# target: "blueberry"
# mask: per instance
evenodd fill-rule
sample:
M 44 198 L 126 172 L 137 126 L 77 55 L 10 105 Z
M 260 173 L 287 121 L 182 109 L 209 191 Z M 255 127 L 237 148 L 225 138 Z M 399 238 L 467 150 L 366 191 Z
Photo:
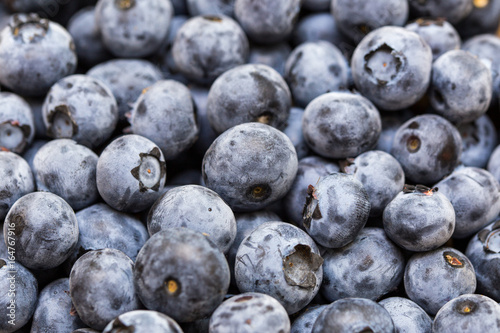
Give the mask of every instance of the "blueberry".
M 446 52 L 442 55 L 433 63 L 432 72 L 432 81 L 430 89 L 430 101 L 434 110 L 440 115 L 454 123 L 464 123 L 473 121 L 485 114 L 489 106 L 492 96 L 492 80 L 491 73 L 487 66 L 480 61 L 477 57 L 466 51 L 460 50 L 454 50 Z
M 305 140 L 302 129 L 302 125 L 304 110 L 295 106 L 290 109 L 290 114 L 288 118 L 286 127 L 282 130 L 290 139 L 294 145 L 297 155 L 297 157 L 299 160 L 309 155 L 310 150 Z
M 456 220 L 455 227 L 453 234 L 453 238 L 464 238 L 472 235 L 496 218 L 500 212 L 500 185 L 491 173 L 483 169 L 472 167 L 466 167 L 453 172 L 451 175 L 436 184 L 440 192 L 448 198 L 454 207 Z
M 84 65 L 90 67 L 102 62 L 106 61 L 111 58 L 111 54 L 105 47 L 102 41 L 100 32 L 96 24 L 95 15 L 95 6 L 90 6 L 83 8 L 73 15 L 68 23 L 67 28 L 74 41 L 76 52 L 80 65 Z
M 231 284 L 236 286 L 236 283 L 234 275 L 234 269 L 236 261 L 236 257 L 238 249 L 244 239 L 255 229 L 262 224 L 268 222 L 277 221 L 281 221 L 280 217 L 275 213 L 271 211 L 265 210 L 262 210 L 249 213 L 243 213 L 235 214 L 235 217 L 237 226 L 237 230 L 235 238 L 230 248 L 227 252 L 227 256 L 228 262 L 231 272 Z
M 358 43 L 370 32 L 378 28 L 385 26 L 402 26 L 407 21 L 409 9 L 408 2 L 404 0 L 378 0 L 367 3 L 363 1 L 339 0 L 331 0 L 331 12 L 335 19 L 340 30 L 355 42 Z
M 5 92 L 0 92 L 0 147 L 4 150 L 9 150 L 15 153 L 21 153 L 32 143 L 35 133 L 34 115 L 28 103 L 21 97 L 13 93 Z
M 0 83 L 17 93 L 28 96 L 43 96 L 55 82 L 64 77 L 73 73 L 76 68 L 77 58 L 73 41 L 70 34 L 60 25 L 47 19 L 41 18 L 36 14 L 14 14 L 11 18 L 9 25 L 0 32 L 0 66 L 2 70 L 0 74 Z
M 274 298 L 265 294 L 253 292 L 247 292 L 232 297 L 224 302 L 215 310 L 210 319 L 209 332 L 214 333 L 239 332 L 243 333 L 278 332 L 290 332 L 290 320 L 284 307 Z
M 494 34 L 497 29 L 500 16 L 500 1 L 496 0 L 482 1 L 477 0 L 473 2 L 473 8 L 469 15 L 464 18 L 457 26 L 457 29 L 463 38 L 468 38 L 479 34 L 490 33 Z
M 85 325 L 80 319 L 73 306 L 69 292 L 70 288 L 68 278 L 60 278 L 47 285 L 40 293 L 37 306 L 33 316 L 33 323 L 31 327 L 31 332 L 35 333 L 40 332 L 69 332 L 79 328 L 85 327 Z
M 314 99 L 306 108 L 303 117 L 302 128 L 305 140 L 311 149 L 320 155 L 331 158 L 341 158 L 354 157 L 373 148 L 376 144 L 381 131 L 381 121 L 379 112 L 369 100 L 360 95 L 341 92 L 335 92 L 324 94 Z
M 434 62 L 440 55 L 448 51 L 460 49 L 461 43 L 461 39 L 458 33 L 452 25 L 443 18 L 431 19 L 420 18 L 415 21 L 406 25 L 405 28 L 420 35 L 431 48 Z
M 70 258 L 69 266 L 73 265 L 74 261 L 88 251 L 110 248 L 119 250 L 126 254 L 132 261 L 136 260 L 137 254 L 149 237 L 146 227 L 134 216 L 119 212 L 102 203 L 99 203 L 81 210 L 76 213 L 79 229 L 79 239 L 74 252 Z
M 259 64 L 266 65 L 271 67 L 275 70 L 282 76 L 284 76 L 285 67 L 285 63 L 292 50 L 288 43 L 283 42 L 279 43 L 270 45 L 259 45 L 253 44 L 250 49 L 250 52 L 248 58 L 248 63 L 255 64 Z
M 141 57 L 149 55 L 156 51 L 167 36 L 171 18 L 173 15 L 173 6 L 169 0 L 151 0 L 146 2 L 134 0 L 128 1 L 98 0 L 95 10 L 95 15 L 96 23 L 101 34 L 104 45 L 116 56 L 121 57 Z
M 461 252 L 453 248 L 445 247 L 426 252 L 414 254 L 407 263 L 404 275 L 404 284 L 405 290 L 409 298 L 420 306 L 429 314 L 435 315 L 442 306 L 450 300 L 463 294 L 473 293 L 476 288 L 476 278 L 474 269 L 468 258 Z
M 104 83 L 87 75 L 71 75 L 60 80 L 55 84 L 51 88 L 45 99 L 42 109 L 44 122 L 47 128 L 47 133 L 54 138 L 70 138 L 90 148 L 94 148 L 101 144 L 110 137 L 116 126 L 118 119 L 117 103 L 112 93 Z
M 498 143 L 497 135 L 495 126 L 488 115 L 484 115 L 472 122 L 460 125 L 457 128 L 460 133 L 462 141 L 462 150 L 461 161 L 464 165 L 481 168 L 485 168 L 492 153 Z
M 192 146 L 197 139 L 198 131 L 198 127 L 196 123 L 194 105 L 188 88 L 183 84 L 173 80 L 161 80 L 151 86 L 141 94 L 135 103 L 132 112 L 130 122 L 132 126 L 132 133 L 141 135 L 149 139 L 159 146 L 167 160 L 173 159 L 182 152 Z
M 313 13 L 300 18 L 294 28 L 292 35 L 292 41 L 294 45 L 299 45 L 308 42 L 315 42 L 321 40 L 327 41 L 340 48 L 343 44 L 347 44 L 346 39 L 341 33 L 334 17 L 330 13 L 322 12 L 318 13 Z M 305 6 L 304 2 L 303 6 Z
M 383 213 L 383 223 L 384 229 L 391 240 L 404 249 L 412 251 L 429 251 L 435 249 L 444 244 L 449 240 L 452 235 L 455 228 L 455 211 L 449 199 L 435 188 L 431 189 L 421 185 L 416 186 L 405 185 L 404 190 L 397 195 L 386 207 Z
M 23 154 L 22 156 L 30 166 L 31 170 L 33 170 L 33 161 L 34 157 L 40 148 L 49 142 L 45 140 L 35 140 L 30 146 Z
M 202 164 L 202 174 L 206 186 L 218 193 L 234 211 L 252 211 L 261 209 L 285 196 L 292 184 L 296 174 L 298 162 L 295 149 L 289 138 L 283 133 L 268 125 L 257 123 L 245 123 L 231 128 L 219 136 L 212 144 L 205 154 Z
M 487 170 L 500 182 L 500 146 L 497 146 L 492 153 L 489 159 L 487 166 Z
M 332 44 L 326 41 L 317 41 L 315 42 L 306 42 L 296 47 L 289 56 L 285 64 L 285 77 L 290 87 L 294 101 L 298 106 L 305 107 L 314 99 L 323 94 L 333 91 L 343 90 L 348 88 L 348 74 L 349 68 L 346 60 L 339 49 Z
M 70 205 L 58 196 L 48 192 L 33 192 L 22 197 L 13 204 L 5 219 L 4 228 L 4 236 L 7 242 L 7 236 L 13 237 L 15 245 L 12 246 L 15 250 L 17 260 L 28 268 L 37 269 L 49 269 L 57 266 L 67 259 L 74 249 L 78 240 L 78 230 L 77 219 Z
M 234 67 L 245 63 L 249 50 L 248 40 L 245 34 L 239 25 L 232 19 L 226 16 L 219 15 L 217 16 L 197 16 L 190 19 L 179 29 L 172 47 L 172 55 L 179 71 L 187 77 L 201 83 L 211 83 L 221 74 Z
M 96 169 L 98 157 L 92 150 L 69 139 L 57 139 L 49 142 L 39 149 L 35 155 L 33 161 L 33 168 L 38 190 L 51 192 L 63 198 L 74 210 L 78 210 L 87 207 L 95 202 L 99 197 L 96 184 Z
M 297 313 L 310 302 L 318 292 L 322 281 L 323 272 L 322 267 L 323 260 L 315 243 L 304 231 L 286 222 L 268 222 L 261 225 L 252 231 L 242 242 L 236 255 L 235 276 L 238 288 L 242 292 L 253 292 L 264 293 L 277 299 L 289 314 Z
M 333 173 L 322 178 L 315 186 L 309 185 L 307 192 L 307 196 L 303 212 L 303 224 L 306 230 L 317 243 L 328 248 L 340 248 L 352 242 L 360 231 L 365 225 L 369 215 L 370 209 L 370 204 L 368 196 L 361 182 L 351 175 L 337 173 Z
M 212 127 L 217 133 L 221 133 L 230 128 L 239 124 L 250 122 L 260 122 L 280 129 L 284 128 L 290 113 L 291 102 L 291 94 L 285 81 L 278 72 L 266 65 L 252 64 L 238 66 L 227 71 L 217 78 L 210 88 L 207 103 L 207 116 Z
M 234 4 L 235 0 L 185 0 L 188 11 L 190 16 L 205 15 L 219 15 L 234 16 Z
M 437 18 L 442 17 L 454 25 L 470 14 L 473 8 L 473 1 L 467 0 L 451 0 L 447 1 L 431 0 L 420 1 L 422 0 L 409 0 L 410 10 L 413 17 L 430 17 Z
M 141 305 L 137 296 L 133 278 L 134 270 L 134 265 L 131 259 L 122 252 L 118 250 L 105 248 L 100 250 L 91 251 L 85 254 L 76 261 L 71 271 L 69 279 L 70 292 L 72 301 L 75 308 L 82 321 L 94 329 L 101 330 L 114 318 L 123 313 L 134 310 L 139 309 Z
M 299 161 L 297 174 L 290 190 L 284 198 L 284 204 L 289 220 L 297 226 L 303 229 L 302 218 L 305 199 L 308 197 L 307 190 L 309 185 L 316 186 L 320 179 L 328 175 L 339 171 L 339 167 L 336 163 L 317 156 L 304 157 Z
M 493 89 L 492 105 L 497 105 L 500 97 L 500 61 L 497 56 L 500 51 L 500 38 L 491 34 L 481 34 L 483 35 L 478 35 L 469 39 L 462 45 L 462 49 L 471 53 L 480 58 L 491 62 L 491 70 Z M 499 15 L 500 13 L 500 5 L 497 5 L 499 9 Z M 496 1 L 490 1 L 490 3 L 494 3 Z
M 351 165 L 345 168 L 345 172 L 354 175 L 363 185 L 368 195 L 371 207 L 370 216 L 380 216 L 389 202 L 403 189 L 405 179 L 403 169 L 397 160 L 391 155 L 385 152 L 375 150 L 366 152 L 360 155 L 353 160 Z
M 117 102 L 119 117 L 119 121 L 124 121 L 127 112 L 129 112 L 133 104 L 139 97 L 143 90 L 147 88 L 163 78 L 162 74 L 158 68 L 148 61 L 140 59 L 114 59 L 104 62 L 102 62 L 91 68 L 87 73 L 87 75 L 99 80 L 107 86 L 111 91 Z
M 142 136 L 132 134 L 120 137 L 111 142 L 102 152 L 97 163 L 96 176 L 97 187 L 101 196 L 108 205 L 117 210 L 125 212 L 139 212 L 150 207 L 159 196 L 165 184 L 166 172 L 166 166 L 163 154 L 157 145 Z
M 3 179 L 0 183 L 0 221 L 3 221 L 13 204 L 21 197 L 35 190 L 35 183 L 31 168 L 25 160 L 18 155 L 11 152 L 0 151 L 0 179 Z
M 417 34 L 401 27 L 387 26 L 375 30 L 370 33 L 359 43 L 354 52 L 351 61 L 352 76 L 358 90 L 380 108 L 388 110 L 400 110 L 415 104 L 426 92 L 430 82 L 432 61 L 432 51 L 425 41 Z
M 390 297 L 379 302 L 390 314 L 394 324 L 396 332 L 419 333 L 431 333 L 432 320 L 424 310 L 414 302 L 406 298 L 398 297 Z
M 500 301 L 500 291 L 498 288 L 500 281 L 500 267 L 498 263 L 500 259 L 500 224 L 497 218 L 495 221 L 488 225 L 472 237 L 468 244 L 465 254 L 470 260 L 475 270 L 477 281 L 477 292 L 492 298 L 496 301 Z
M 38 296 L 38 284 L 36 279 L 31 272 L 19 263 L 15 261 L 6 260 L 9 258 L 0 258 L 0 288 L 2 291 L 2 297 L 0 301 L 0 315 L 4 318 L 0 322 L 0 330 L 7 333 L 16 331 L 28 323 L 34 312 L 37 304 Z M 17 251 L 9 255 L 17 256 Z
M 313 327 L 312 333 L 339 332 L 339 333 L 356 332 L 368 332 L 387 333 L 394 332 L 394 325 L 390 315 L 382 306 L 371 300 L 360 298 L 346 298 L 334 302 L 327 306 L 319 316 Z
M 447 120 L 437 115 L 425 114 L 410 119 L 403 124 L 398 130 L 394 138 L 391 154 L 399 161 L 403 168 L 406 177 L 409 181 L 430 185 L 434 184 L 453 171 L 458 164 L 460 160 L 462 148 L 462 142 L 458 130 Z
M 444 333 L 451 332 L 455 333 L 476 332 L 498 332 L 500 329 L 500 322 L 498 318 L 500 317 L 500 305 L 491 299 L 485 296 L 477 294 L 462 295 L 451 300 L 442 307 L 436 315 L 432 327 L 432 332 L 439 333 Z
M 135 310 L 121 314 L 109 323 L 104 329 L 103 333 L 125 332 L 140 333 L 182 333 L 182 330 L 178 324 L 171 318 L 161 313 L 155 311 L 141 310 Z
M 311 306 L 306 308 L 304 312 L 297 317 L 293 322 L 290 333 L 311 333 L 315 322 L 320 314 L 328 305 L 317 305 Z
M 186 228 L 174 228 L 158 232 L 149 239 L 138 254 L 134 274 L 134 279 L 138 295 L 146 308 L 164 313 L 171 317 L 178 322 L 191 322 L 209 315 L 221 304 L 228 289 L 230 281 L 230 273 L 226 259 L 215 244 L 202 234 Z
M 323 274 L 323 283 L 320 290 L 325 299 L 331 302 L 344 298 L 353 297 L 360 297 L 375 300 L 393 290 L 402 282 L 405 265 L 404 257 L 400 249 L 388 238 L 383 229 L 377 228 L 365 228 L 360 231 L 355 240 L 344 247 L 337 249 L 328 249 L 324 255 Z
M 248 36 L 255 42 L 268 44 L 283 41 L 287 38 L 292 31 L 295 22 L 300 11 L 301 0 L 262 0 L 256 3 L 252 0 L 235 0 L 234 6 L 235 16 Z
M 208 188 L 197 185 L 187 185 L 174 188 L 168 191 L 158 199 L 149 211 L 148 220 L 148 229 L 150 236 L 162 230 L 178 227 L 184 227 L 204 234 L 213 242 L 217 245 L 221 252 L 227 253 L 233 242 L 236 235 L 236 222 L 235 217 L 231 209 L 221 198 L 218 194 Z

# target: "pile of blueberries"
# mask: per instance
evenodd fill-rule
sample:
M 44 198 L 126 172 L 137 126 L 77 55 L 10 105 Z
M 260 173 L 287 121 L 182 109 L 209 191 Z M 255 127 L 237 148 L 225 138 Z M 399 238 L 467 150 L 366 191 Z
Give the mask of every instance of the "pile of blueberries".
M 171 332 L 227 333 L 434 332 L 500 332 L 500 116 L 500 38 L 495 34 L 500 22 L 500 0 L 7 0 L 0 2 L 0 214 L 4 237 L 0 242 L 0 332 Z

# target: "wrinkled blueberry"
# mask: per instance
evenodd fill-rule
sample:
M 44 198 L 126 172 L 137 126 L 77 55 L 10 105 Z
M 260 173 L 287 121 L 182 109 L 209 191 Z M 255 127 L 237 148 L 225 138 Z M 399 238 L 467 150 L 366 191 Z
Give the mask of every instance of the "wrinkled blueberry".
M 47 285 L 40 293 L 37 306 L 33 316 L 33 323 L 31 327 L 31 332 L 36 333 L 41 332 L 69 332 L 79 328 L 85 327 L 85 325 L 80 319 L 73 306 L 70 294 L 69 278 L 60 278 Z
M 266 294 L 275 298 L 281 303 L 289 314 L 297 313 L 310 302 L 318 292 L 322 281 L 323 272 L 322 268 L 323 260 L 315 243 L 304 231 L 286 222 L 268 222 L 261 225 L 252 231 L 242 242 L 237 252 L 235 266 L 235 278 L 240 292 L 257 292 Z
M 304 204 L 307 197 L 308 186 L 311 185 L 316 186 L 321 179 L 321 178 L 333 173 L 339 172 L 339 168 L 336 163 L 317 156 L 304 157 L 299 161 L 297 174 L 291 188 L 284 199 L 284 205 L 290 222 L 303 229 L 304 228 L 302 223 Z
M 384 26 L 403 26 L 408 17 L 409 9 L 407 0 L 373 0 L 368 3 L 364 1 L 340 0 L 332 0 L 330 10 L 335 19 L 340 30 L 346 35 L 358 44 L 369 32 Z
M 8 258 L 0 258 L 0 290 L 2 290 L 2 296 L 0 300 L 0 314 L 2 318 L 0 321 L 0 331 L 7 333 L 17 331 L 29 321 L 35 310 L 38 298 L 38 284 L 36 279 L 32 273 L 18 262 L 8 260 Z M 9 255 L 17 256 L 17 251 Z
M 163 78 L 161 73 L 158 68 L 148 61 L 140 59 L 114 59 L 106 62 L 99 63 L 88 71 L 87 75 L 103 82 L 112 92 L 117 102 L 119 117 L 120 122 L 125 120 L 126 113 L 130 111 L 134 102 L 139 98 L 143 90 L 147 88 Z
M 47 192 L 33 192 L 22 197 L 13 204 L 5 219 L 4 228 L 4 238 L 9 245 L 8 236 L 14 238 L 12 246 L 15 250 L 16 260 L 28 268 L 37 269 L 48 269 L 56 267 L 66 260 L 73 251 L 78 241 L 78 227 L 76 217 L 70 205 L 57 195 Z
M 437 113 L 450 121 L 454 123 L 465 123 L 473 121 L 484 115 L 489 106 L 492 96 L 492 79 L 490 70 L 482 61 L 472 54 L 463 50 L 453 50 L 447 52 L 442 55 L 433 63 L 432 70 L 432 82 L 430 88 L 430 101 L 433 108 Z
M 365 228 L 360 231 L 355 240 L 344 247 L 337 249 L 328 249 L 323 255 L 324 260 L 323 269 L 323 281 L 320 292 L 330 302 L 349 297 L 357 297 L 375 300 L 393 290 L 402 282 L 405 265 L 403 254 L 399 248 L 388 238 L 383 229 L 377 228 Z
M 460 49 L 461 43 L 461 39 L 458 33 L 452 25 L 443 18 L 431 19 L 420 18 L 415 21 L 406 25 L 405 28 L 416 33 L 426 41 L 431 48 L 434 62 L 440 55 L 448 51 Z
M 426 42 L 417 34 L 401 27 L 387 26 L 375 30 L 368 34 L 357 46 L 351 60 L 351 65 L 353 80 L 358 90 L 380 108 L 388 110 L 399 110 L 415 104 L 426 92 L 430 82 L 432 62 L 432 51 Z
M 38 190 L 51 192 L 63 198 L 74 210 L 78 210 L 87 207 L 95 202 L 99 197 L 96 184 L 96 168 L 98 157 L 92 150 L 69 139 L 57 139 L 49 142 L 39 149 L 35 155 L 33 161 L 33 171 L 36 181 Z
M 227 333 L 231 332 L 246 333 L 277 332 L 290 332 L 290 320 L 284 307 L 274 298 L 265 294 L 253 292 L 247 292 L 232 297 L 224 302 L 215 310 L 210 319 L 209 331 L 212 333 Z
M 232 68 L 245 63 L 248 55 L 249 49 L 248 39 L 239 25 L 232 19 L 226 16 L 219 15 L 217 16 L 197 16 L 190 19 L 179 29 L 172 47 L 172 54 L 176 65 L 179 71 L 187 77 L 200 83 L 210 83 L 218 77 L 219 75 Z
M 120 315 L 110 322 L 104 329 L 103 333 L 127 332 L 136 333 L 182 333 L 181 327 L 171 318 L 161 313 L 155 311 L 141 310 L 136 310 L 127 312 Z
M 471 13 L 473 6 L 473 1 L 467 0 L 450 0 L 446 1 L 434 0 L 408 0 L 412 16 L 417 17 L 430 17 L 437 18 L 442 17 L 454 25 Z
M 106 203 L 114 209 L 125 212 L 139 212 L 151 206 L 161 194 L 165 184 L 166 174 L 166 164 L 162 153 L 158 146 L 148 139 L 138 135 L 131 134 L 120 137 L 111 142 L 103 151 L 98 160 L 96 172 L 96 179 L 98 191 Z
M 346 298 L 334 302 L 327 306 L 324 311 L 320 314 L 313 327 L 312 333 L 318 333 L 337 332 L 341 333 L 354 332 L 366 332 L 389 333 L 394 332 L 394 325 L 390 315 L 382 306 L 371 300 L 360 298 Z
M 447 120 L 437 115 L 425 114 L 410 119 L 399 128 L 394 138 L 391 154 L 397 159 L 403 168 L 406 178 L 411 182 L 431 185 L 439 181 L 445 176 L 451 173 L 459 163 L 462 149 L 462 143 L 460 135 L 457 129 Z
M 195 117 L 195 110 L 189 89 L 183 84 L 173 80 L 161 80 L 151 86 L 139 96 L 132 111 L 130 122 L 132 126 L 132 133 L 141 135 L 149 139 L 159 146 L 167 160 L 173 159 L 181 153 L 191 147 L 197 139 L 198 132 L 198 128 Z
M 236 235 L 236 222 L 235 217 L 231 209 L 221 198 L 218 194 L 208 188 L 197 185 L 186 185 L 173 188 L 160 197 L 150 209 L 148 217 L 148 229 L 150 236 L 162 230 L 178 227 L 184 227 L 202 233 L 218 246 L 221 252 L 227 253 L 233 242 Z
M 379 302 L 390 314 L 394 324 L 396 332 L 417 333 L 431 333 L 432 320 L 424 310 L 414 302 L 406 298 L 400 297 L 390 297 Z
M 95 7 L 92 6 L 83 8 L 72 16 L 67 26 L 68 31 L 73 38 L 79 63 L 89 67 L 96 65 L 111 58 L 111 54 L 105 47 L 102 41 L 100 32 L 96 24 L 95 15 Z
M 439 333 L 451 333 L 496 332 L 500 331 L 500 305 L 491 299 L 485 296 L 477 294 L 467 294 L 454 298 L 444 305 L 436 315 L 432 327 L 432 332 Z
M 118 119 L 117 103 L 110 89 L 102 82 L 87 75 L 71 75 L 60 80 L 55 84 L 51 88 L 45 99 L 42 109 L 43 117 L 49 136 L 56 138 L 70 138 L 90 148 L 94 148 L 101 144 L 110 137 L 116 126 Z
M 478 231 L 497 217 L 500 212 L 500 185 L 493 175 L 487 171 L 479 168 L 471 167 L 466 167 L 456 171 L 435 185 L 439 188 L 439 192 L 445 195 L 450 201 L 455 211 L 455 229 L 453 233 L 453 238 L 464 238 L 470 236 Z
M 129 0 L 125 1 L 107 0 L 98 0 L 95 10 L 95 17 L 96 23 L 101 34 L 103 43 L 115 56 L 122 57 L 141 57 L 149 55 L 156 51 L 167 36 L 171 18 L 173 15 L 173 6 L 169 0 L 151 0 L 147 1 Z
M 47 93 L 50 87 L 60 79 L 73 73 L 76 69 L 77 57 L 74 44 L 70 34 L 60 25 L 47 19 L 41 18 L 36 14 L 13 14 L 8 25 L 0 33 L 0 73 L 0 83 L 17 93 L 28 96 L 41 96 Z
M 498 287 L 500 283 L 500 267 L 498 263 L 500 260 L 500 224 L 497 219 L 472 237 L 468 244 L 465 254 L 470 260 L 475 270 L 477 281 L 477 292 L 492 298 L 496 301 L 500 301 L 500 290 Z
M 404 190 L 397 195 L 386 207 L 383 213 L 383 223 L 384 229 L 387 234 L 396 244 L 405 249 L 412 251 L 427 251 L 435 249 L 447 242 L 452 235 L 455 228 L 455 211 L 450 201 L 445 195 L 434 189 L 427 188 L 421 184 L 416 190 L 414 186 L 406 185 Z
M 296 175 L 298 162 L 295 149 L 289 138 L 282 132 L 268 125 L 257 123 L 245 123 L 231 128 L 219 136 L 212 144 L 205 154 L 202 164 L 202 174 L 206 186 L 218 193 L 234 211 L 252 211 L 260 209 L 284 197 L 290 188 Z
M 16 201 L 23 196 L 34 191 L 35 189 L 35 183 L 33 174 L 31 169 L 27 162 L 18 155 L 11 152 L 0 151 L 0 179 L 3 179 L 0 183 L 0 222 L 3 221 L 9 210 Z
M 457 126 L 461 136 L 462 142 L 462 150 L 461 161 L 464 165 L 474 167 L 485 168 L 492 153 L 498 143 L 497 135 L 495 126 L 488 115 L 483 115 L 475 121 Z
M 416 303 L 431 315 L 435 315 L 438 311 L 445 303 L 454 298 L 463 294 L 473 293 L 476 288 L 476 278 L 474 269 L 468 258 L 463 253 L 453 248 L 444 247 L 431 251 L 414 254 L 409 260 L 406 266 L 404 277 L 404 284 L 405 290 L 409 298 Z
M 317 243 L 328 248 L 340 248 L 352 242 L 360 231 L 365 225 L 369 215 L 370 209 L 370 204 L 368 196 L 361 182 L 352 175 L 337 173 L 333 173 L 322 178 L 315 186 L 309 185 L 303 213 L 303 219 L 302 223 L 306 230 Z
M 402 168 L 398 161 L 391 155 L 382 151 L 373 150 L 364 153 L 355 158 L 350 165 L 344 168 L 346 173 L 353 174 L 363 185 L 368 195 L 371 207 L 370 216 L 380 216 L 389 202 L 403 189 L 405 181 L 404 173 Z
M 261 0 L 257 2 L 250 0 L 235 0 L 234 7 L 235 15 L 246 34 L 255 42 L 268 44 L 282 41 L 286 39 L 292 31 L 294 25 L 300 12 L 301 0 Z
M 34 115 L 28 103 L 21 97 L 15 94 L 7 92 L 0 92 L 0 147 L 3 150 L 9 150 L 15 153 L 21 153 L 32 143 L 35 133 L 35 126 Z
M 290 87 L 294 101 L 298 106 L 305 107 L 314 99 L 319 96 L 329 92 L 343 90 L 348 88 L 348 74 L 349 68 L 346 60 L 339 49 L 330 42 L 322 41 L 307 42 L 300 45 L 293 50 L 286 61 L 284 75 Z
M 135 267 L 134 278 L 138 295 L 146 308 L 164 313 L 178 322 L 191 322 L 209 315 L 221 304 L 230 284 L 230 273 L 226 259 L 215 244 L 202 234 L 186 228 L 174 228 L 158 232 L 149 239 L 138 254 Z
M 78 259 L 73 266 L 69 279 L 70 292 L 72 301 L 75 308 L 82 321 L 94 329 L 101 330 L 113 319 L 119 315 L 126 312 L 138 309 L 141 307 L 139 299 L 137 296 L 133 278 L 134 270 L 134 265 L 131 259 L 119 250 L 106 248 L 88 252 Z
M 291 102 L 291 94 L 285 81 L 278 72 L 266 65 L 252 64 L 238 66 L 227 71 L 217 78 L 210 88 L 207 103 L 207 116 L 212 127 L 217 133 L 221 133 L 230 128 L 239 124 L 250 122 L 257 122 L 266 124 L 283 130 L 290 113 Z

